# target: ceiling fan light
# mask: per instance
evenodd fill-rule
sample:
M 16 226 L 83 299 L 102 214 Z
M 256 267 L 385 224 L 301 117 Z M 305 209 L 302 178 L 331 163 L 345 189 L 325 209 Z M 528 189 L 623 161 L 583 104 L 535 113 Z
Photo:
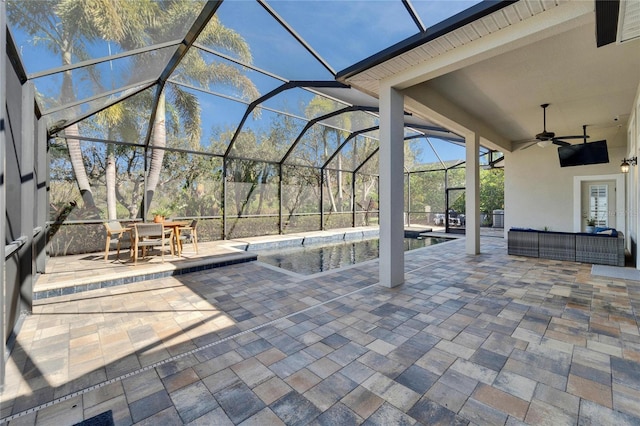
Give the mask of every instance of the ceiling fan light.
M 547 146 L 551 145 L 552 141 L 548 140 L 541 140 L 537 142 L 537 145 L 542 148 L 549 147 Z

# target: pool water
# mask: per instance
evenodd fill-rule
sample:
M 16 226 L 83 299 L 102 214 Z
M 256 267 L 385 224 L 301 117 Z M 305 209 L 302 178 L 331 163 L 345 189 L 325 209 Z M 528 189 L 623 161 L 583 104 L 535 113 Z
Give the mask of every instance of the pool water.
M 339 268 L 374 259 L 379 258 L 379 239 L 349 241 L 326 245 L 316 245 L 266 250 L 257 252 L 259 261 L 294 272 L 305 275 L 309 275 L 333 269 Z M 406 251 L 424 247 L 451 240 L 447 238 L 425 237 L 420 239 L 404 238 L 404 250 Z

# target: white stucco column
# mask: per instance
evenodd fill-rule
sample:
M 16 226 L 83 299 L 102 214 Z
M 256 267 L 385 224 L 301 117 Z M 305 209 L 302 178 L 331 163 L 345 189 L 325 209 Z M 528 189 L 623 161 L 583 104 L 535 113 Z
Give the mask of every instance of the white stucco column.
M 466 155 L 466 191 L 465 195 L 466 209 L 466 253 L 474 255 L 480 253 L 480 210 L 479 187 L 479 155 L 480 139 L 478 133 L 469 133 L 465 135 Z
M 380 230 L 379 273 L 380 284 L 391 288 L 400 285 L 404 282 L 404 207 L 404 177 L 403 173 L 404 157 L 404 96 L 394 88 L 381 86 L 379 91 L 380 119 L 379 181 Z

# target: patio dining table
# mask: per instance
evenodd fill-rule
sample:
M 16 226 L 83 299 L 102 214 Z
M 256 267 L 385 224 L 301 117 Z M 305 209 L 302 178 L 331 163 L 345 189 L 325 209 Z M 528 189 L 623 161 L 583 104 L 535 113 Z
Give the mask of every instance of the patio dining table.
M 165 228 L 172 228 L 173 230 L 174 239 L 176 244 L 178 257 L 181 257 L 181 251 L 180 228 L 188 226 L 190 223 L 190 221 L 164 221 L 162 223 Z

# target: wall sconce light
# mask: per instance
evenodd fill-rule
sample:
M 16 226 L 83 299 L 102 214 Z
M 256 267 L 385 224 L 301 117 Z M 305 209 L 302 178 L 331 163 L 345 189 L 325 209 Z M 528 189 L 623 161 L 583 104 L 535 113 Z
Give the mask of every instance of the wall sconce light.
M 622 173 L 628 173 L 630 168 L 630 165 L 636 166 L 637 164 L 637 157 L 633 156 L 635 157 L 628 158 L 624 158 L 623 161 L 620 166 Z

